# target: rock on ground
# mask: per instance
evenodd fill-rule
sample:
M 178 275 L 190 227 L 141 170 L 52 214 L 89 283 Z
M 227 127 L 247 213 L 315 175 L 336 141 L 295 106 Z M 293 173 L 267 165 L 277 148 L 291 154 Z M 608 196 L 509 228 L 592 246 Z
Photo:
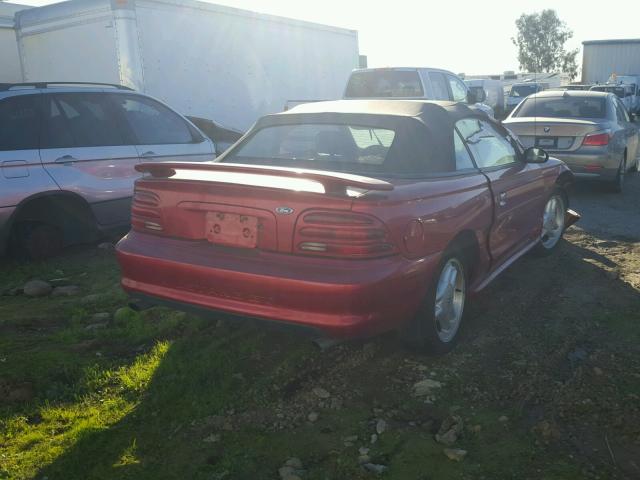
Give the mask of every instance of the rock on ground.
M 80 287 L 73 285 L 69 285 L 67 286 L 60 286 L 55 288 L 52 293 L 52 296 L 56 297 L 63 296 L 74 296 L 80 294 Z
M 33 297 L 41 297 L 46 296 L 50 294 L 53 288 L 49 283 L 41 280 L 31 280 L 24 285 L 23 289 L 23 293 L 28 296 Z
M 437 389 L 442 387 L 441 383 L 435 380 L 429 379 L 424 379 L 414 384 L 413 388 L 415 396 L 426 396 L 431 394 L 433 389 Z
M 445 419 L 442 423 L 437 434 L 435 436 L 436 441 L 445 445 L 449 446 L 456 442 L 459 436 L 462 434 L 464 427 L 463 421 L 461 417 L 454 415 Z
M 96 313 L 91 316 L 91 321 L 95 323 L 99 323 L 108 322 L 111 318 L 111 314 L 107 312 L 98 312 L 100 313 Z
M 321 387 L 314 387 L 312 391 L 318 398 L 325 399 L 329 398 L 331 396 L 329 392 L 323 388 Z
M 367 463 L 362 466 L 367 470 L 377 474 L 381 474 L 385 472 L 386 471 L 388 467 L 380 464 Z
M 447 448 L 443 450 L 443 452 L 449 459 L 454 461 L 458 461 L 458 462 L 463 460 L 467 454 L 467 450 L 457 449 L 451 449 Z

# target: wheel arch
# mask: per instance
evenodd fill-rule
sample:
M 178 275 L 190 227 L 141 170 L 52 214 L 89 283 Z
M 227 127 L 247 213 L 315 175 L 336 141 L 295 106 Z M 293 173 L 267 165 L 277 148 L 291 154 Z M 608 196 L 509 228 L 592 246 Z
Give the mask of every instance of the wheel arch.
M 93 237 L 97 230 L 97 221 L 89 204 L 81 195 L 68 191 L 52 190 L 37 193 L 23 199 L 16 207 L 7 223 L 6 230 L 8 232 L 6 241 L 8 241 L 15 226 L 20 223 L 37 222 L 53 225 L 62 229 L 66 240 L 73 238 L 75 234 L 82 233 L 81 237 Z
M 567 208 L 569 207 L 569 191 L 572 186 L 574 182 L 574 176 L 572 172 L 568 170 L 561 173 L 556 180 L 555 185 L 561 189 L 563 193 L 564 200 Z
M 444 252 L 444 256 L 445 256 L 453 252 L 460 252 L 464 265 L 468 269 L 467 276 L 467 280 L 470 285 L 478 272 L 478 268 L 482 259 L 480 255 L 481 249 L 480 242 L 478 241 L 478 237 L 474 231 L 467 229 L 457 233 L 455 237 L 450 241 Z

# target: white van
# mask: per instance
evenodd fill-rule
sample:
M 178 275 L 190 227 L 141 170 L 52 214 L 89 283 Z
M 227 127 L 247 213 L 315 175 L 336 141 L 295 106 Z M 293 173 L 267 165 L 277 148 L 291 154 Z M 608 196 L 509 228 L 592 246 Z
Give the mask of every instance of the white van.
M 470 91 L 465 83 L 456 75 L 449 71 L 432 68 L 370 68 L 353 70 L 347 83 L 343 99 L 416 99 L 441 100 L 468 103 L 483 111 L 492 117 L 494 113 L 492 108 L 482 103 L 485 99 L 484 95 L 477 96 L 475 92 Z
M 486 97 L 483 103 L 493 108 L 496 117 L 501 118 L 505 116 L 505 104 L 504 85 L 502 81 L 490 79 L 471 79 L 469 80 L 465 80 L 465 83 L 471 91 L 475 91 L 477 95 L 481 89 Z

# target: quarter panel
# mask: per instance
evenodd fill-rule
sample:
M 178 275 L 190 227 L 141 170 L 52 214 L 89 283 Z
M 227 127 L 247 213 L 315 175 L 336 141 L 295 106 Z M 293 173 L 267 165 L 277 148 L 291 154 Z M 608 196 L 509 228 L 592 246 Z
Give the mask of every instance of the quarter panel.
M 492 201 L 486 178 L 477 171 L 466 175 L 449 176 L 396 184 L 395 189 L 387 194 L 369 194 L 355 200 L 353 204 L 353 210 L 374 215 L 387 225 L 392 240 L 399 248 L 405 257 L 419 259 L 444 252 L 449 245 L 461 231 L 471 231 L 482 249 L 492 220 Z M 403 240 L 408 226 L 413 220 L 417 220 L 422 224 L 423 232 L 419 250 L 409 252 Z M 485 251 L 482 251 L 477 273 L 487 272 L 489 265 L 489 259 Z

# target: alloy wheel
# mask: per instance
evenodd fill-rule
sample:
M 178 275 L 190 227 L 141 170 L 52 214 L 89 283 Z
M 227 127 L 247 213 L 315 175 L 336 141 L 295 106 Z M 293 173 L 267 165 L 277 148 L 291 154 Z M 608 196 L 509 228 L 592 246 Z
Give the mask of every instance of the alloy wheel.
M 450 258 L 442 268 L 436 289 L 435 300 L 435 320 L 437 333 L 440 340 L 445 343 L 452 341 L 456 335 L 461 323 L 465 301 L 466 289 L 465 279 L 463 267 L 459 260 L 455 258 Z
M 541 237 L 541 243 L 545 249 L 552 249 L 558 242 L 562 236 L 564 230 L 565 220 L 565 212 L 564 201 L 560 195 L 553 195 L 547 202 L 544 209 L 542 230 Z

